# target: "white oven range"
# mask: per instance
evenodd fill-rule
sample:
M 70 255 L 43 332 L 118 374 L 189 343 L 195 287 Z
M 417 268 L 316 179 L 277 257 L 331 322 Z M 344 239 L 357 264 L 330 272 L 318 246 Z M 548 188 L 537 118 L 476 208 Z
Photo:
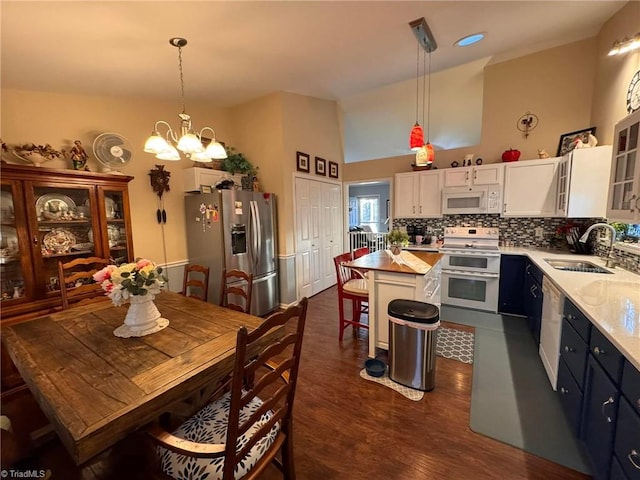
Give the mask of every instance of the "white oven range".
M 441 249 L 443 256 L 441 260 L 442 269 L 441 278 L 441 304 L 452 305 L 497 313 L 498 301 L 500 264 L 500 254 L 498 246 L 499 238 L 499 228 L 475 227 L 446 227 L 444 233 L 444 243 Z

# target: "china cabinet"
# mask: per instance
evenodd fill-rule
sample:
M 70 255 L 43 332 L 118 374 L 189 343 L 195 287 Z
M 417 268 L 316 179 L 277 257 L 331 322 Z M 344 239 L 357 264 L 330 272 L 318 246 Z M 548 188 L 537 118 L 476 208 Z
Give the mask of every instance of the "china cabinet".
M 640 109 L 619 122 L 615 127 L 608 202 L 607 217 L 608 221 L 617 221 L 625 223 L 640 223 L 640 165 L 639 150 L 640 136 Z
M 47 312 L 59 307 L 61 303 L 57 269 L 58 261 L 66 262 L 78 257 L 95 256 L 112 259 L 115 264 L 133 260 L 133 254 L 128 189 L 129 176 L 2 164 L 0 186 L 0 304 L 2 308 L 1 321 Z

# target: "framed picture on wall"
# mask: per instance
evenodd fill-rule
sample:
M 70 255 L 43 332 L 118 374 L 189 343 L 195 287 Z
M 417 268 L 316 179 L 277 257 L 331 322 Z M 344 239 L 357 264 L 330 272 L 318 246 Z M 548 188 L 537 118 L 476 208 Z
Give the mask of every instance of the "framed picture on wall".
M 310 157 L 308 154 L 298 151 L 297 153 L 296 151 L 296 156 L 297 170 L 300 171 L 308 173 L 310 172 Z
M 326 176 L 326 160 L 319 157 L 315 157 L 315 172 L 317 175 Z
M 595 136 L 596 127 L 591 127 L 589 128 L 564 134 L 563 133 L 560 137 L 557 154 L 556 156 L 562 156 L 574 149 L 576 145 L 576 140 L 580 139 L 583 143 L 588 143 L 590 134 Z
M 339 177 L 338 168 L 338 164 L 334 162 L 330 161 L 329 162 L 329 177 L 333 178 L 337 178 Z

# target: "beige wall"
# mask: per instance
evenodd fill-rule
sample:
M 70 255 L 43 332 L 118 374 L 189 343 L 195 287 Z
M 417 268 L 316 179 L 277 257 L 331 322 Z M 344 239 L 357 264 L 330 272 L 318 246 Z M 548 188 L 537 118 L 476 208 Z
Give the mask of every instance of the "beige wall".
M 259 167 L 259 178 L 262 191 L 277 194 L 278 212 L 278 233 L 279 255 L 295 254 L 293 187 L 293 174 L 296 170 L 296 151 L 303 151 L 311 156 L 311 173 L 314 173 L 314 157 L 316 156 L 339 163 L 343 160 L 340 130 L 338 123 L 338 112 L 336 102 L 282 92 L 278 92 L 231 109 L 231 117 L 236 129 L 237 143 L 250 161 Z
M 511 148 L 518 148 L 522 153 L 521 160 L 538 158 L 537 150 L 542 147 L 553 157 L 556 152 L 560 134 L 589 127 L 591 107 L 589 100 L 592 96 L 596 64 L 596 39 L 587 39 L 504 62 L 488 65 L 484 71 L 482 138 L 481 143 L 472 147 L 442 151 L 436 151 L 435 165 L 439 168 L 449 168 L 453 161 L 461 162 L 466 153 L 474 153 L 476 158 L 483 158 L 484 163 L 500 162 L 502 151 Z M 346 164 L 344 179 L 349 181 L 389 176 L 399 172 L 411 171 L 411 164 L 415 162 L 414 154 L 393 158 Z M 517 127 L 517 119 L 528 112 L 537 114 L 539 123 L 526 140 Z M 567 59 L 580 59 L 569 63 Z
M 178 125 L 179 104 L 140 99 L 67 95 L 28 91 L 2 90 L 1 94 L 2 140 L 10 145 L 32 142 L 38 144 L 50 143 L 56 150 L 71 145 L 74 139 L 80 139 L 90 153 L 89 167 L 93 171 L 98 171 L 98 166 L 91 151 L 92 140 L 100 133 L 113 132 L 121 134 L 131 142 L 133 150 L 133 159 L 123 170 L 124 174 L 135 177 L 129 185 L 135 256 L 147 257 L 159 262 L 181 261 L 187 258 L 184 230 L 185 224 L 181 169 L 193 166 L 191 161 L 173 162 L 159 161 L 152 155 L 143 152 L 144 142 L 152 130 L 156 120 L 163 119 L 170 122 L 174 127 Z M 208 125 L 214 128 L 218 137 L 233 145 L 235 141 L 226 111 L 202 104 L 198 104 L 188 110 L 194 121 L 194 126 L 201 128 Z M 156 221 L 157 198 L 150 185 L 148 173 L 156 164 L 163 164 L 171 174 L 170 191 L 162 195 L 168 221 L 163 227 Z M 72 168 L 69 161 L 55 160 L 44 165 L 53 168 Z
M 602 144 L 612 144 L 613 128 L 616 123 L 627 115 L 626 106 L 626 96 L 629 83 L 635 72 L 640 70 L 640 50 L 621 55 L 609 57 L 607 54 L 615 40 L 619 40 L 625 37 L 631 37 L 640 30 L 640 2 L 632 1 L 627 4 L 605 23 L 598 36 L 597 49 L 597 68 L 591 114 L 592 124 L 597 127 L 597 136 Z

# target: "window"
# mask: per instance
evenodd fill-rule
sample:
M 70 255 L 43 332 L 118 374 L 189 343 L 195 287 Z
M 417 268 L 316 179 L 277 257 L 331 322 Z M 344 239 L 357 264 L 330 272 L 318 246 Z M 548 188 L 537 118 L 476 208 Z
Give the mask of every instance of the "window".
M 377 229 L 380 217 L 380 199 L 378 195 L 373 196 L 361 196 L 357 197 L 357 201 L 358 221 L 360 225 L 369 225 L 372 229 L 372 231 L 377 231 Z

